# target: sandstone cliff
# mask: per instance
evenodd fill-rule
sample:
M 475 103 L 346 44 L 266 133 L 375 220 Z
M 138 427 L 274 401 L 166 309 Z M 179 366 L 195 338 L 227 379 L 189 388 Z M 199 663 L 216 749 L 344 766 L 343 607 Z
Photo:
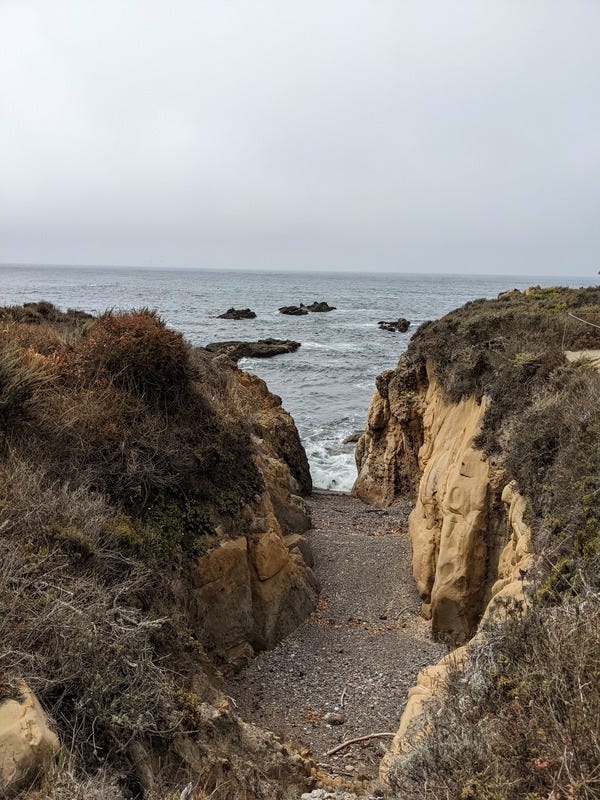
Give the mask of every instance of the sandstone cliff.
M 384 373 L 379 379 L 369 412 L 367 427 L 356 449 L 358 474 L 353 493 L 370 502 L 389 503 L 405 489 L 413 493 L 416 503 L 408 521 L 413 555 L 413 576 L 423 601 L 423 614 L 432 620 L 433 635 L 454 644 L 464 643 L 474 632 L 500 576 L 500 552 L 517 535 L 513 530 L 514 515 L 508 516 L 501 497 L 508 480 L 506 471 L 492 464 L 472 442 L 480 431 L 487 404 L 486 399 L 473 396 L 452 402 L 434 377 L 432 365 L 411 364 L 409 357 L 404 357 L 395 373 Z
M 506 785 L 542 786 L 544 778 L 516 765 L 499 749 L 497 729 L 481 717 L 485 706 L 488 717 L 520 737 L 520 750 L 551 752 L 547 739 L 538 739 L 554 713 L 551 694 L 545 703 L 525 688 L 531 669 L 549 669 L 554 647 L 568 649 L 574 629 L 556 623 L 555 641 L 548 643 L 545 607 L 532 607 L 526 586 L 536 568 L 537 601 L 565 602 L 564 617 L 573 620 L 572 598 L 582 595 L 595 618 L 598 598 L 593 587 L 600 554 L 598 528 L 598 385 L 593 359 L 575 360 L 582 347 L 597 349 L 600 292 L 594 290 L 537 289 L 528 293 L 510 292 L 493 301 L 478 301 L 418 330 L 395 370 L 379 375 L 366 429 L 356 448 L 358 476 L 352 493 L 367 501 L 386 505 L 402 494 L 410 494 L 415 504 L 409 520 L 413 575 L 434 635 L 456 649 L 421 672 L 409 695 L 396 736 L 382 765 L 382 776 L 401 797 L 417 797 L 424 783 L 431 792 L 469 793 L 468 797 L 505 797 Z M 521 730 L 517 707 L 520 693 L 536 709 L 538 732 Z M 589 768 L 599 755 L 591 748 L 578 768 L 582 787 L 587 785 Z M 591 654 L 597 652 L 598 643 L 586 621 L 580 634 Z M 563 766 L 549 758 L 542 761 L 560 783 Z M 594 695 L 581 704 L 598 707 L 598 681 L 588 673 Z M 561 758 L 560 743 L 567 735 L 563 729 L 556 735 L 556 759 Z M 526 628 L 531 629 L 532 653 L 528 653 Z M 462 714 L 466 731 L 455 730 Z M 582 669 L 576 655 L 570 671 Z M 494 775 L 487 768 L 487 760 L 497 765 Z

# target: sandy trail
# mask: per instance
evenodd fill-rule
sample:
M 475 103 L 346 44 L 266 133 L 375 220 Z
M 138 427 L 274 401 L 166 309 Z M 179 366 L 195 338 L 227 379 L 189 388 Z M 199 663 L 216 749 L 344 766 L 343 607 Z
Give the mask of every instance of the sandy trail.
M 365 779 L 375 778 L 383 747 L 391 740 L 381 738 L 347 748 L 332 757 L 325 753 L 341 741 L 377 731 L 395 731 L 408 691 L 421 667 L 437 661 L 446 651 L 444 647 L 431 641 L 428 624 L 418 614 L 420 603 L 410 572 L 410 545 L 407 533 L 408 505 L 401 503 L 389 509 L 376 509 L 346 495 L 317 491 L 310 500 L 314 527 L 309 534 L 322 591 L 318 609 L 307 621 L 271 651 L 259 655 L 243 672 L 229 679 L 224 691 L 235 701 L 243 717 L 279 734 L 282 738 L 309 748 L 317 762 L 327 766 L 327 771 Z M 340 712 L 346 720 L 340 725 L 329 725 L 324 717 L 329 712 Z

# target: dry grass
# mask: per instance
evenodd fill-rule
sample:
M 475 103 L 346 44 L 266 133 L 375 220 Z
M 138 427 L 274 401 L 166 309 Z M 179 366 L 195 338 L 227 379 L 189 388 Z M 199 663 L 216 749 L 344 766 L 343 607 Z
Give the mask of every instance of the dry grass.
M 15 693 L 20 679 L 29 684 L 58 726 L 58 735 L 72 755 L 45 787 L 43 798 L 142 796 L 142 788 L 133 768 L 132 749 L 139 746 L 169 766 L 159 782 L 164 798 L 181 783 L 174 758 L 168 759 L 170 741 L 190 728 L 177 697 L 194 682 L 204 681 L 205 657 L 187 627 L 164 565 L 176 570 L 207 547 L 216 522 L 226 521 L 239 533 L 245 526 L 241 512 L 245 504 L 265 487 L 255 463 L 250 424 L 230 394 L 231 379 L 208 361 L 196 359 L 180 335 L 169 330 L 154 312 L 112 313 L 95 320 L 73 312 L 64 315 L 48 303 L 0 310 L 0 651 L 4 695 Z
M 523 617 L 516 611 L 508 621 L 489 630 L 486 642 L 471 648 L 471 663 L 466 672 L 455 672 L 437 704 L 428 710 L 427 719 L 431 735 L 416 745 L 413 752 L 397 762 L 391 774 L 396 797 L 408 800 L 511 800 L 518 798 L 529 800 L 595 800 L 600 794 L 600 596 L 588 587 L 576 600 L 551 607 L 538 607 Z

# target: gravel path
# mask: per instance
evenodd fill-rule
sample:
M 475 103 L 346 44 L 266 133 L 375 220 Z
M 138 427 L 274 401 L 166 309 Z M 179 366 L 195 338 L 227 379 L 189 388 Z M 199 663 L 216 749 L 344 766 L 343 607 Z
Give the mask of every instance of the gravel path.
M 420 602 L 410 572 L 410 545 L 407 533 L 408 504 L 400 504 L 388 509 L 375 509 L 350 496 L 320 491 L 310 499 L 314 528 L 308 535 L 314 552 L 317 575 L 323 588 L 317 609 L 306 622 L 269 652 L 260 654 L 244 671 L 229 679 L 224 692 L 234 699 L 243 717 L 311 750 L 314 758 L 328 772 L 367 781 L 375 777 L 383 749 L 391 738 L 373 739 L 329 757 L 325 753 L 343 740 L 376 732 L 396 731 L 407 693 L 421 667 L 436 661 L 446 652 L 444 647 L 431 641 L 428 624 L 418 614 Z M 332 712 L 342 715 L 343 724 L 329 724 L 325 715 Z

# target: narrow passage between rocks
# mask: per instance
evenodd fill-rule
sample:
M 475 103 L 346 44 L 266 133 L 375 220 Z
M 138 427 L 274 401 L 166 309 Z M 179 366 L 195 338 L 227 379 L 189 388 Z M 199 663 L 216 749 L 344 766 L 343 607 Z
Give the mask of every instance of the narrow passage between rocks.
M 327 773 L 365 780 L 375 778 L 382 752 L 392 739 L 373 739 L 347 747 L 330 757 L 325 753 L 343 741 L 375 732 L 396 730 L 407 693 L 421 668 L 440 659 L 447 649 L 431 640 L 429 624 L 419 616 L 420 601 L 411 576 L 411 553 L 407 529 L 408 503 L 400 503 L 388 509 L 373 508 L 350 496 L 331 492 L 316 492 L 310 499 L 314 527 L 308 534 L 315 558 L 315 570 L 322 589 L 318 607 L 308 620 L 271 651 L 259 654 L 245 670 L 228 680 L 225 690 L 244 718 L 306 748 Z

